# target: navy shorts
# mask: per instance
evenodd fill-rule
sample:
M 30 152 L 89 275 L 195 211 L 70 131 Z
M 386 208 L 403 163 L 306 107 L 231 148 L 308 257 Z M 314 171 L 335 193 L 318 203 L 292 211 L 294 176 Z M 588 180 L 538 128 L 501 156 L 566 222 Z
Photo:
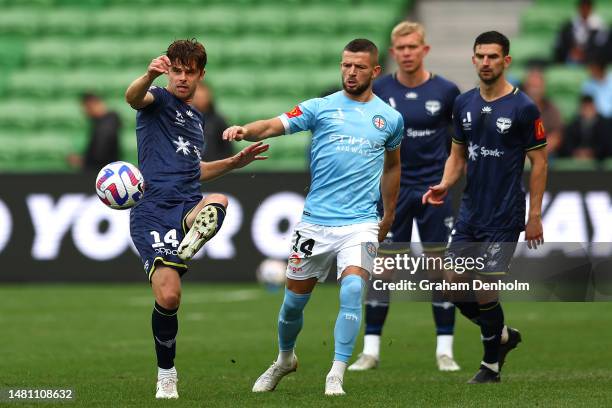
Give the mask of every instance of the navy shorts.
M 422 205 L 422 197 L 428 189 L 428 186 L 412 186 L 408 188 L 401 188 L 397 203 L 395 220 L 392 226 L 389 238 L 391 242 L 410 242 L 412 235 L 413 219 L 416 219 L 420 238 L 425 248 L 432 250 L 443 250 L 446 246 L 453 223 L 453 210 L 450 196 L 446 197 L 444 203 L 440 206 Z M 380 211 L 382 214 L 382 207 Z
M 185 220 L 190 211 L 199 203 L 201 199 L 181 202 L 143 201 L 132 209 L 130 215 L 130 231 L 132 239 L 140 255 L 146 275 L 150 281 L 157 265 L 162 264 L 176 269 L 182 277 L 189 267 L 177 255 L 178 247 L 186 233 L 186 227 Z
M 476 259 L 481 258 L 478 267 L 471 269 L 476 273 L 487 276 L 506 275 L 509 269 L 511 261 L 517 245 L 521 229 L 492 231 L 488 231 L 476 228 L 459 220 L 455 225 L 451 233 L 451 237 L 448 245 L 446 255 L 453 258 L 459 257 Z

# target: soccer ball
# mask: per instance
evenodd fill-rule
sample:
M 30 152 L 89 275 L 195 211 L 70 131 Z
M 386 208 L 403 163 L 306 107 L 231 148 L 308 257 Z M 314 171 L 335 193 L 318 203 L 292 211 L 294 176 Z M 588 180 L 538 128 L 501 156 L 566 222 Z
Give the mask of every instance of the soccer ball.
M 256 270 L 257 280 L 265 286 L 269 290 L 279 290 L 285 283 L 286 279 L 285 274 L 287 265 L 286 262 L 275 259 L 265 259 Z
M 133 207 L 143 196 L 143 178 L 138 168 L 129 163 L 121 161 L 117 161 L 104 166 L 97 175 L 95 188 L 98 196 L 104 204 L 113 209 L 127 209 Z

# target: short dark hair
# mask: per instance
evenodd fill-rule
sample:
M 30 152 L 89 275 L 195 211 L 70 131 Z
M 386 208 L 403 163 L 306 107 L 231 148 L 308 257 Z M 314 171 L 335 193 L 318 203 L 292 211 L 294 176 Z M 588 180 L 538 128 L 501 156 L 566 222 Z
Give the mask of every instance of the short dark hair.
M 502 50 L 503 56 L 509 55 L 510 49 L 510 42 L 508 38 L 503 34 L 497 31 L 489 31 L 481 34 L 476 37 L 473 48 L 474 53 L 477 46 L 483 44 L 497 44 L 501 46 Z
M 204 46 L 194 38 L 186 40 L 175 40 L 167 49 L 166 54 L 172 63 L 176 61 L 187 67 L 188 67 L 195 63 L 196 67 L 201 70 L 205 68 L 207 61 L 207 55 Z
M 369 53 L 374 57 L 375 61 L 378 61 L 378 49 L 376 45 L 371 41 L 367 39 L 362 38 L 358 38 L 351 41 L 344 47 L 344 51 L 353 52 L 365 52 Z
M 100 101 L 102 100 L 100 96 L 95 93 L 91 91 L 86 91 L 81 94 L 81 103 L 84 103 L 96 101 Z
M 583 104 L 590 103 L 594 103 L 594 98 L 590 95 L 586 94 L 582 94 L 580 98 L 580 103 Z

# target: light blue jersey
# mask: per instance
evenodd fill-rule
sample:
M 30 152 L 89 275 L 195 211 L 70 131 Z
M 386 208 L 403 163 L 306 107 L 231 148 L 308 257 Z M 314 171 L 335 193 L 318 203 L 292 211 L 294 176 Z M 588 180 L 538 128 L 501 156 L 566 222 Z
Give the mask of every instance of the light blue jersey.
M 310 168 L 312 180 L 310 190 L 306 199 L 302 220 L 314 224 L 328 226 L 338 226 L 377 221 L 376 204 L 380 197 L 380 181 L 383 170 L 385 150 L 391 151 L 400 148 L 403 132 L 403 120 L 401 115 L 375 95 L 369 102 L 357 102 L 348 97 L 341 91 L 325 97 L 307 100 L 279 117 L 284 125 L 286 134 L 309 130 L 312 132 L 311 162 Z

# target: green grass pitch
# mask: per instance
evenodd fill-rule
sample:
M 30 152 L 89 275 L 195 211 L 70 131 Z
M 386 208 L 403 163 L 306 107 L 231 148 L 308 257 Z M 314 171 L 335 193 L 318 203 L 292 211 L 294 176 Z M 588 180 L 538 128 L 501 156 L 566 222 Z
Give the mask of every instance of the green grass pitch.
M 429 303 L 392 303 L 382 345 L 382 362 L 379 369 L 363 373 L 346 372 L 345 381 L 346 396 L 332 398 L 323 396 L 324 378 L 330 366 L 333 353 L 333 328 L 338 308 L 337 287 L 325 284 L 316 289 L 305 313 L 305 325 L 297 344 L 300 365 L 297 372 L 285 378 L 274 393 L 252 394 L 250 390 L 254 381 L 276 356 L 276 319 L 282 296 L 281 291 L 272 294 L 254 285 L 215 285 L 185 284 L 180 314 L 176 364 L 179 375 L 179 401 L 154 401 L 156 369 L 150 324 L 152 300 L 147 283 L 138 285 L 16 285 L 0 286 L 2 309 L 0 314 L 1 348 L 0 388 L 56 389 L 71 388 L 75 389 L 75 400 L 61 405 L 67 407 L 123 407 L 346 406 L 521 407 L 525 406 L 560 407 L 592 407 L 612 405 L 612 325 L 612 303 L 505 303 L 506 321 L 521 330 L 525 341 L 509 356 L 499 385 L 470 385 L 464 384 L 476 371 L 482 353 L 478 328 L 458 314 L 455 345 L 456 359 L 463 369 L 457 373 L 438 373 L 433 359 L 435 338 Z M 12 407 L 60 405 L 56 403 L 4 401 L 0 405 Z M 356 354 L 362 349 L 361 339 L 356 346 Z

